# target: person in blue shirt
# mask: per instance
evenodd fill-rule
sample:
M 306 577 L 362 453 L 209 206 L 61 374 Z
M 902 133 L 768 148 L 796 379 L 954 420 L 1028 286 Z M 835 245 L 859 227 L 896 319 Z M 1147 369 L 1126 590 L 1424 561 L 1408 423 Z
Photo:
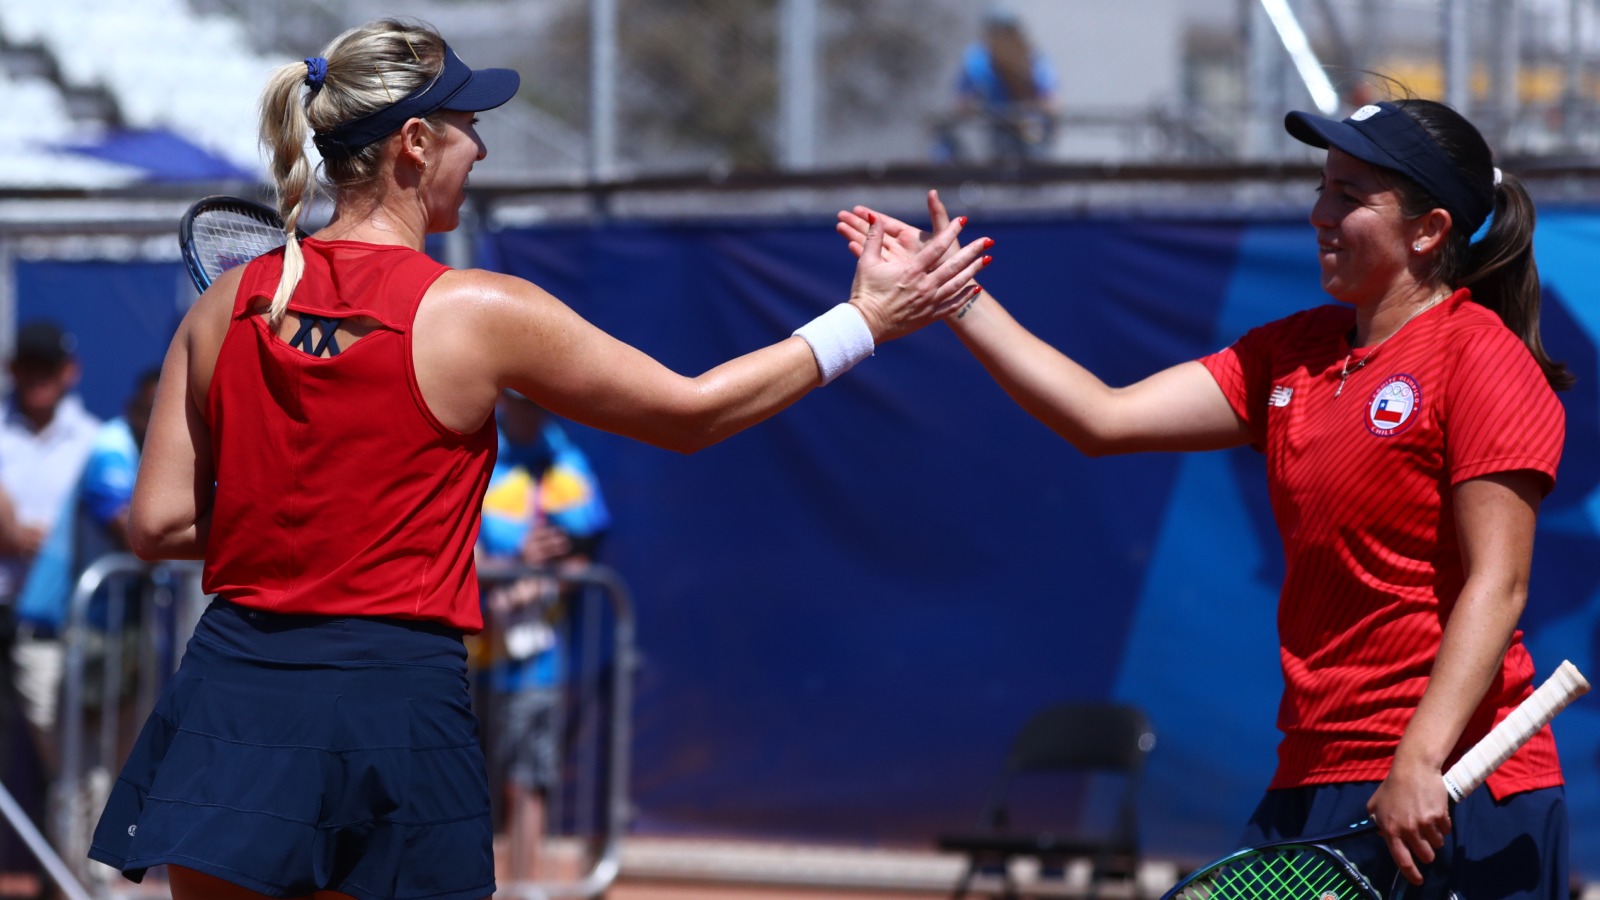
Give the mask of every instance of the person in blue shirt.
M 1057 77 L 1049 59 L 1036 51 L 1027 38 L 1018 14 L 1001 7 L 991 7 L 984 17 L 983 38 L 966 46 L 956 84 L 956 110 L 938 127 L 935 155 L 940 161 L 955 162 L 967 157 L 957 132 L 961 123 L 975 118 L 981 120 L 989 137 L 990 153 L 995 160 L 1014 163 L 1042 158 L 1053 141 L 1057 119 L 1056 101 Z
M 89 453 L 50 528 L 45 532 L 17 595 L 15 613 L 18 634 L 10 651 L 15 667 L 18 689 L 30 708 L 27 729 L 42 768 L 35 776 L 45 786 L 54 781 L 58 765 L 59 705 L 65 658 L 61 632 L 65 622 L 69 599 L 84 568 L 105 554 L 126 551 L 127 513 L 159 372 L 153 369 L 139 375 L 122 416 L 100 425 L 91 438 Z M 143 586 L 122 581 L 103 587 L 91 609 L 91 624 L 106 628 L 105 599 L 110 589 L 126 591 L 125 597 L 134 598 Z M 88 665 L 103 662 L 105 645 L 98 632 L 90 636 Z M 115 761 L 101 760 L 92 790 L 103 790 L 110 775 L 103 767 Z M 131 665 L 137 658 L 129 642 L 124 643 L 123 660 Z M 103 682 L 93 674 L 83 683 L 91 691 Z M 82 710 L 66 710 L 65 715 L 82 714 Z
M 500 446 L 485 498 L 478 545 L 491 650 L 485 674 L 492 708 L 485 721 L 494 763 L 504 787 L 506 853 L 495 855 L 505 861 L 504 876 L 515 881 L 535 879 L 539 849 L 543 842 L 547 796 L 559 785 L 566 660 L 560 626 L 562 592 L 556 577 L 541 576 L 506 577 L 524 565 L 558 570 L 592 563 L 600 540 L 610 523 L 610 516 L 587 458 L 552 417 L 533 401 L 507 390 L 496 407 Z
M 46 758 L 54 765 L 54 729 L 63 659 L 60 631 L 65 624 L 69 599 L 81 573 L 99 557 L 127 550 L 126 533 L 128 510 L 160 371 L 152 369 L 138 376 L 123 415 L 101 425 L 94 436 L 87 459 L 30 568 L 17 598 L 16 611 L 21 637 L 14 651 L 19 668 L 29 671 L 30 687 L 39 714 L 35 722 Z M 96 603 L 97 625 L 104 626 L 104 597 Z

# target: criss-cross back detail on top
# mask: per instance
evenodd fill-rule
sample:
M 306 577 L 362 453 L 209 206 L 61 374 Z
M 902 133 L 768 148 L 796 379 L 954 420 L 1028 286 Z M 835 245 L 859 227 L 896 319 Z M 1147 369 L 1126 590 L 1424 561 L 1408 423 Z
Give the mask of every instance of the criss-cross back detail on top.
M 331 316 L 298 311 L 290 309 L 274 330 L 283 343 L 310 356 L 329 358 L 337 356 L 374 331 L 393 330 L 377 319 L 367 315 Z M 253 306 L 249 313 L 265 319 L 267 307 L 264 301 Z
M 336 331 L 343 322 L 342 318 L 327 317 L 301 314 L 298 331 L 288 340 L 289 344 L 313 356 L 321 357 L 325 353 L 329 356 L 337 356 L 341 352 L 336 337 Z M 320 341 L 315 339 L 312 330 L 315 326 L 321 333 Z

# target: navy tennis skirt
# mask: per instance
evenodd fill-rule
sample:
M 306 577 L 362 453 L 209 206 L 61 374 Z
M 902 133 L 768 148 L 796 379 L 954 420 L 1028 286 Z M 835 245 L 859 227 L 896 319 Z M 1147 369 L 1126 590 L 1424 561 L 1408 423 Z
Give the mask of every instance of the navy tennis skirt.
M 1452 809 L 1453 826 L 1433 865 L 1423 866 L 1425 884 L 1405 890 L 1406 900 L 1490 897 L 1499 900 L 1566 900 L 1569 895 L 1569 829 L 1564 787 L 1558 786 L 1515 793 L 1497 801 L 1487 788 L 1472 792 Z M 1366 805 L 1380 782 L 1348 782 L 1267 791 L 1245 830 L 1240 846 L 1332 831 L 1367 817 Z M 1392 888 L 1404 884 L 1384 842 L 1374 838 L 1337 845 L 1340 849 L 1386 897 Z
M 95 832 L 89 855 L 139 882 L 148 867 L 170 863 L 198 870 L 266 895 L 286 897 L 333 889 L 366 900 L 476 900 L 493 894 L 492 826 L 486 771 L 472 712 L 461 633 L 440 625 L 391 619 L 284 615 L 254 610 L 218 599 L 203 614 L 176 675 L 161 696 L 117 780 Z

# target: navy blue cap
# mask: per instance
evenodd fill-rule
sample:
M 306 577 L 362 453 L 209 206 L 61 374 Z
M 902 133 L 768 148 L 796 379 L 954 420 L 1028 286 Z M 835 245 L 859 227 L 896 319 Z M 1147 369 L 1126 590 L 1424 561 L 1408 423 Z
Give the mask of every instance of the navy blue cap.
M 520 86 L 520 77 L 516 71 L 508 69 L 470 69 L 447 45 L 444 49 L 444 63 L 438 76 L 394 103 L 315 135 L 312 140 L 324 158 L 337 159 L 348 158 L 364 147 L 396 131 L 409 119 L 424 117 L 441 109 L 476 112 L 495 108 L 510 100 Z
M 1335 147 L 1367 163 L 1411 177 L 1450 213 L 1457 226 L 1470 235 L 1476 232 L 1493 210 L 1494 200 L 1492 178 L 1477 184 L 1465 174 L 1412 116 L 1396 105 L 1387 101 L 1364 106 L 1342 122 L 1305 112 L 1289 112 L 1284 120 L 1287 133 L 1307 144 L 1322 148 Z

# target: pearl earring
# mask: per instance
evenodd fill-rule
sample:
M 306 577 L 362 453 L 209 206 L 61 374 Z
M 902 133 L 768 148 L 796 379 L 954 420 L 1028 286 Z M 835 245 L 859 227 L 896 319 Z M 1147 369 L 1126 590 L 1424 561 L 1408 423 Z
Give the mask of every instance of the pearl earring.
M 1421 242 L 1417 242 L 1413 244 L 1413 251 L 1416 253 L 1422 253 L 1422 246 Z

